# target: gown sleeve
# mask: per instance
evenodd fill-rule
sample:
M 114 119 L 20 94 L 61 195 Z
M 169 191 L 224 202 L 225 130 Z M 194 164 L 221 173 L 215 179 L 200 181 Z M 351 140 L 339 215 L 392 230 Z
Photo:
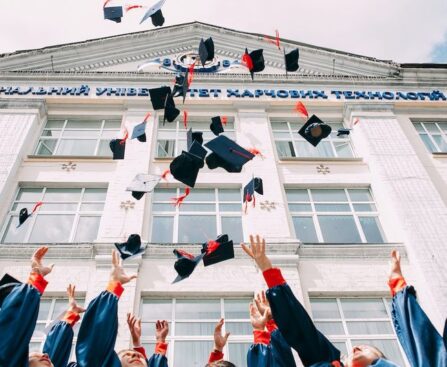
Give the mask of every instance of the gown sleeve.
M 417 301 L 414 288 L 401 281 L 397 278 L 390 281 L 389 284 L 393 295 L 392 308 L 392 318 L 395 330 L 401 345 L 412 367 L 447 367 L 447 350 L 443 338 L 438 332 L 429 319 Z M 401 285 L 396 287 L 396 283 Z
M 43 352 L 49 355 L 54 367 L 67 367 L 71 352 L 74 333 L 73 331 L 73 327 L 80 318 L 79 314 L 72 312 L 67 312 L 64 317 L 64 319 L 55 324 L 52 328 L 45 341 Z
M 122 367 L 117 355 L 114 350 L 118 329 L 118 301 L 124 289 L 119 282 L 110 282 L 107 290 L 102 292 L 98 297 L 91 301 L 86 311 L 80 327 L 76 348 L 77 367 Z
M 155 349 L 155 351 L 151 358 L 149 359 L 148 363 L 148 367 L 168 367 L 168 362 L 166 356 L 167 349 L 168 345 L 167 343 L 157 343 Z
M 272 358 L 274 362 L 274 366 L 283 367 L 296 367 L 295 360 L 291 348 L 287 342 L 282 335 L 278 328 L 277 328 L 271 332 L 271 340 Z
M 247 367 L 271 367 L 275 366 L 272 362 L 272 352 L 270 344 L 271 336 L 270 331 L 253 330 L 254 338 L 254 342 L 250 347 L 247 354 Z
M 269 287 L 267 295 L 270 304 L 273 317 L 278 326 L 280 332 L 288 344 L 297 351 L 301 360 L 306 367 L 315 364 L 323 362 L 331 363 L 335 361 L 340 361 L 340 351 L 321 333 L 317 329 L 304 308 L 296 298 L 290 288 L 286 283 L 279 269 L 273 268 L 264 272 L 264 277 Z
M 29 344 L 36 325 L 39 310 L 40 296 L 44 291 L 47 284 L 46 280 L 39 274 L 35 273 L 31 273 L 28 284 L 23 284 L 16 286 L 4 300 L 0 312 L 0 366 L 9 367 L 24 366 L 28 366 Z

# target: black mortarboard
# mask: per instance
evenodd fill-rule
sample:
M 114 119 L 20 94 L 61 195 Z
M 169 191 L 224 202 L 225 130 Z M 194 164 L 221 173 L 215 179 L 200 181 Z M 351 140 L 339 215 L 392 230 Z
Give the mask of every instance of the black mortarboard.
M 253 80 L 254 77 L 254 73 L 263 71 L 265 68 L 265 61 L 263 55 L 263 49 L 259 49 L 253 51 L 249 53 L 252 63 L 252 67 L 250 70 L 251 76 Z M 246 53 L 248 53 L 248 51 L 246 48 Z
M 141 142 L 146 142 L 146 136 L 145 132 L 146 128 L 146 122 L 142 122 L 134 127 L 132 134 L 131 139 L 135 139 L 136 138 Z
M 165 108 L 167 98 L 171 93 L 171 88 L 167 86 L 157 88 L 149 89 L 149 93 L 151 98 L 151 102 L 154 110 L 160 110 Z
M 243 165 L 256 156 L 254 155 L 240 146 L 236 142 L 223 135 L 221 135 L 205 144 L 206 147 L 210 149 L 213 153 L 205 159 L 209 169 L 214 169 L 218 167 L 222 167 L 229 172 L 241 172 Z
M 11 292 L 15 286 L 22 284 L 22 283 L 13 277 L 6 273 L 0 280 L 0 309 L 2 306 L 3 302 L 5 299 Z
M 188 151 L 188 153 L 192 154 L 198 157 L 203 160 L 204 160 L 207 154 L 207 150 L 197 141 L 193 141 Z
M 350 135 L 350 133 L 351 129 L 347 128 L 339 128 L 337 132 L 337 136 L 346 135 Z
M 293 50 L 289 53 L 285 55 L 285 61 L 286 71 L 290 72 L 294 72 L 298 70 L 299 68 L 298 59 L 299 61 L 299 50 L 298 48 Z
M 214 58 L 214 53 L 215 55 L 214 48 L 214 43 L 212 38 L 210 37 L 205 42 L 202 38 L 199 47 L 199 55 L 202 66 L 206 66 L 205 65 L 207 61 L 212 61 Z
M 126 191 L 132 191 L 132 195 L 135 199 L 140 200 L 144 195 L 146 193 L 152 192 L 161 179 L 161 176 L 148 174 L 137 174 L 133 181 L 131 183 L 129 187 L 127 187 Z
M 203 132 L 193 132 L 191 127 L 187 132 L 187 148 L 189 152 L 189 150 L 193 143 L 195 141 L 201 145 L 203 144 Z
M 162 13 L 161 8 L 165 2 L 167 0 L 162 0 L 152 6 L 145 14 L 140 23 L 141 24 L 142 23 L 150 17 L 154 26 L 161 26 L 163 25 L 165 20 Z
M 18 227 L 22 225 L 31 215 L 30 213 L 29 215 L 27 208 L 23 208 L 20 210 L 19 217 L 19 223 Z
M 145 252 L 145 248 L 142 248 L 141 239 L 139 235 L 137 234 L 131 234 L 128 238 L 128 240 L 124 243 L 115 243 L 115 246 L 119 252 L 122 259 L 124 260 L 128 258 L 142 254 Z
M 104 19 L 110 20 L 116 22 L 116 23 L 120 23 L 123 16 L 123 10 L 122 6 L 115 6 L 111 7 L 105 7 L 103 8 L 104 12 Z
M 309 143 L 316 147 L 320 142 L 323 139 L 329 136 L 332 130 L 330 126 L 326 124 L 322 121 L 316 116 L 312 115 L 306 123 L 302 127 L 298 132 L 301 136 L 305 138 Z
M 217 116 L 212 118 L 212 122 L 210 126 L 210 130 L 215 134 L 213 135 L 219 136 L 219 134 L 224 132 L 223 124 L 220 116 Z
M 177 117 L 180 113 L 180 110 L 177 109 L 174 102 L 172 94 L 170 94 L 167 96 L 164 114 L 164 118 L 163 122 L 167 121 L 169 122 L 173 122 Z
M 184 104 L 185 100 L 189 88 L 188 83 L 189 70 L 186 70 L 185 75 L 179 74 L 177 75 L 175 79 L 175 83 L 172 94 L 173 94 L 173 97 L 183 96 L 183 102 Z
M 446 319 L 444 327 L 443 336 L 444 344 L 447 349 L 447 319 Z
M 174 267 L 178 274 L 176 278 L 172 283 L 176 283 L 180 281 L 189 277 L 202 259 L 204 255 L 203 253 L 196 257 L 184 251 L 180 250 L 174 250 L 174 254 L 177 256 L 177 260 L 174 265 Z
M 234 258 L 234 248 L 233 241 L 229 241 L 228 235 L 221 235 L 214 241 L 210 241 L 202 245 L 202 253 L 204 254 L 203 261 L 205 267 Z
M 194 187 L 198 174 L 200 169 L 204 167 L 204 160 L 200 157 L 188 152 L 182 151 L 181 155 L 177 157 L 171 162 L 170 167 L 170 171 L 173 177 L 179 181 L 190 187 Z
M 251 180 L 244 188 L 243 199 L 244 202 L 249 201 L 251 201 L 253 196 L 255 192 L 261 195 L 263 195 L 263 182 L 261 178 L 256 177 Z
M 116 160 L 120 160 L 124 159 L 125 153 L 126 142 L 124 140 L 120 139 L 115 139 L 110 141 L 109 145 L 111 150 L 113 154 L 113 159 Z

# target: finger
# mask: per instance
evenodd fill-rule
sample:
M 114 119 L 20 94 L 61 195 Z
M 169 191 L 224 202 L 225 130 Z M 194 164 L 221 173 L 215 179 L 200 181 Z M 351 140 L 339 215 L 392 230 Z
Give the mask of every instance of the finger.
M 137 279 L 137 274 L 132 274 L 134 275 L 129 276 L 129 281 L 131 281 L 135 279 Z
M 118 264 L 117 259 L 117 252 L 116 250 L 112 250 L 112 264 L 115 268 Z
M 75 292 L 76 286 L 74 285 L 72 285 L 72 295 L 74 299 L 75 295 L 76 291 Z
M 262 238 L 261 247 L 261 254 L 264 255 L 265 255 L 265 251 L 266 243 L 264 238 Z
M 225 343 L 226 343 L 230 335 L 230 332 L 227 332 L 224 337 L 225 341 Z
M 268 302 L 266 298 L 266 294 L 264 290 L 261 292 L 261 296 L 262 302 L 266 303 Z
M 162 326 L 161 327 L 161 322 L 158 320 L 157 319 L 156 325 L 156 329 L 159 330 L 160 330 Z
M 127 323 L 130 325 L 131 314 L 129 313 L 127 313 Z
M 256 315 L 255 308 L 255 307 L 252 302 L 251 304 L 250 302 L 249 307 L 250 316 L 254 316 Z
M 253 252 L 252 252 L 250 248 L 248 248 L 245 244 L 241 243 L 241 246 L 244 251 L 249 257 L 254 258 Z
M 401 258 L 401 256 L 399 251 L 396 251 L 396 259 L 400 264 Z
M 139 328 L 140 330 L 141 328 L 141 324 L 142 322 L 140 317 L 137 322 L 137 324 Z
M 83 313 L 87 310 L 86 309 L 82 307 L 78 307 L 78 313 Z
M 52 264 L 48 267 L 50 272 L 52 271 L 55 265 L 56 264 Z
M 251 245 L 253 246 L 254 242 L 254 238 L 253 235 L 251 235 L 249 236 L 250 244 Z

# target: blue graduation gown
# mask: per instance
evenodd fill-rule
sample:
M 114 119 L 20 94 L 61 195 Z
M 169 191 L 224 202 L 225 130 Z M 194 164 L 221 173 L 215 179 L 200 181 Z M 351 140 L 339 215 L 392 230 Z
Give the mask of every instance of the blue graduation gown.
M 159 354 L 153 354 L 151 358 L 148 361 L 148 367 L 168 367 L 168 364 L 166 356 Z
M 47 337 L 43 348 L 43 352 L 48 354 L 54 366 L 55 367 L 67 367 L 71 352 L 72 345 L 73 339 L 74 334 L 72 326 L 65 321 L 60 321 L 54 325 L 51 330 Z
M 15 287 L 8 296 L 4 299 L 2 307 L 0 310 L 0 367 L 28 367 L 29 343 L 33 334 L 37 320 L 41 295 L 37 289 L 31 285 L 27 284 L 22 284 Z
M 414 288 L 408 286 L 395 294 L 392 303 L 392 317 L 396 333 L 408 359 L 412 367 L 447 367 L 447 349 L 446 344 L 442 337 L 435 328 L 425 313 L 417 302 Z

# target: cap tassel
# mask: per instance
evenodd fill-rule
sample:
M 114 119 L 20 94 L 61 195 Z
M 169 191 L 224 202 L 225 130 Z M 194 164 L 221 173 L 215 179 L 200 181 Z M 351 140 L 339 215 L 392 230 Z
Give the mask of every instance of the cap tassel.
M 185 199 L 190 193 L 190 188 L 188 187 L 186 188 L 185 189 L 185 193 L 182 195 L 176 198 L 172 198 L 173 202 L 174 200 L 173 205 L 176 207 L 180 207 L 183 202 Z
M 296 102 L 295 111 L 299 113 L 308 118 L 309 118 L 309 115 L 307 110 L 303 103 L 300 101 Z
M 251 57 L 248 53 L 249 52 L 245 52 L 243 56 L 242 57 L 242 64 L 246 66 L 250 71 L 254 68 L 253 61 Z
M 107 5 L 111 0 L 106 0 L 103 5 L 104 9 Z
M 188 113 L 185 109 L 185 111 L 183 111 L 183 122 L 185 129 L 187 129 L 188 117 Z
M 36 203 L 32 210 L 32 213 L 34 213 L 39 207 L 43 205 L 43 202 L 40 201 Z
M 209 255 L 216 251 L 219 248 L 220 244 L 219 242 L 212 240 L 210 241 L 208 241 L 207 246 L 206 255 Z
M 167 175 L 170 174 L 170 170 L 168 169 L 166 170 L 162 173 L 161 178 L 162 179 L 166 181 L 167 181 Z
M 126 11 L 127 12 L 133 9 L 142 8 L 144 8 L 144 6 L 140 5 L 128 5 L 125 7 Z
M 190 64 L 188 68 L 188 88 L 190 87 L 193 81 L 194 77 L 195 66 L 195 62 L 191 64 Z
M 231 152 L 236 154 L 249 160 L 250 160 L 254 157 L 251 157 L 245 154 L 234 149 L 230 148 L 230 150 Z
M 191 254 L 183 250 L 176 250 L 179 255 L 180 253 L 180 255 L 189 259 L 192 260 L 194 259 L 194 256 Z
M 256 148 L 251 148 L 246 150 L 248 151 L 254 155 L 256 156 L 260 156 L 261 158 L 265 158 L 265 157 L 262 153 L 261 151 Z
M 228 122 L 228 120 L 227 116 L 222 116 L 221 119 L 222 124 L 226 126 Z
M 148 112 L 145 116 L 143 121 L 145 124 L 151 115 L 151 112 Z
M 129 134 L 127 129 L 125 130 L 125 134 L 123 138 L 123 139 L 120 140 L 120 144 L 123 145 L 124 145 L 126 141 L 128 138 Z
M 353 126 L 356 126 L 360 121 L 360 119 L 358 118 L 356 118 L 353 123 Z
M 264 36 L 264 40 L 272 44 L 273 44 L 278 47 L 279 51 L 281 49 L 280 44 L 279 32 L 277 29 L 275 32 L 276 36 L 275 39 L 272 39 L 272 38 L 268 36 Z
M 247 214 L 248 205 L 248 201 L 249 203 L 252 199 L 252 195 L 248 193 L 247 193 L 245 197 L 245 204 L 244 213 Z

